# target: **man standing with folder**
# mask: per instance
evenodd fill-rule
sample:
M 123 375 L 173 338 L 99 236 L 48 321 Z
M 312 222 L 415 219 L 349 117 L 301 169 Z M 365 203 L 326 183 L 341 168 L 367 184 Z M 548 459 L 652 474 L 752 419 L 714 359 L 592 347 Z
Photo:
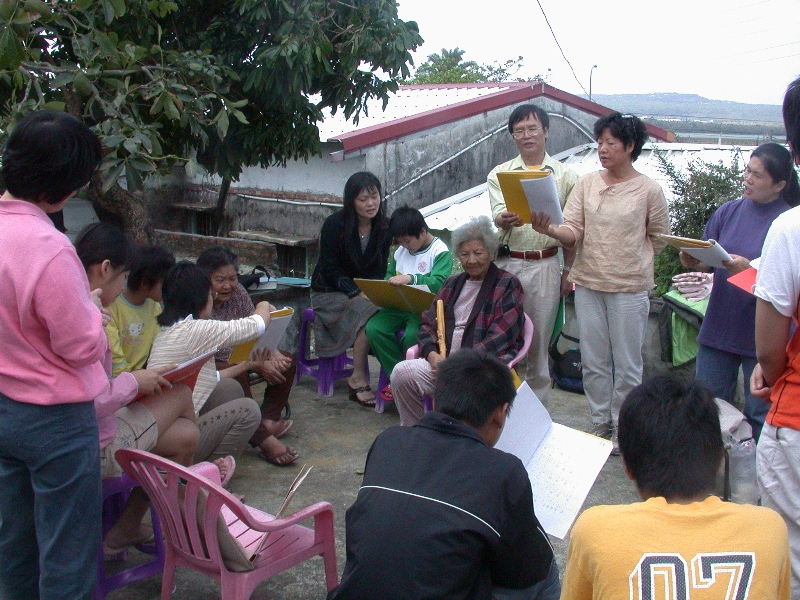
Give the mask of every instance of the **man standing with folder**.
M 496 265 L 515 275 L 521 281 L 525 294 L 524 310 L 534 323 L 534 335 L 527 359 L 520 361 L 516 367 L 522 380 L 526 380 L 539 399 L 546 405 L 550 386 L 550 380 L 547 350 L 557 314 L 560 296 L 568 294 L 570 287 L 566 279 L 574 257 L 574 249 L 564 251 L 564 267 L 562 271 L 557 255 L 560 243 L 533 230 L 529 223 L 523 224 L 520 216 L 508 210 L 498 180 L 497 172 L 530 169 L 545 170 L 552 173 L 562 208 L 578 177 L 574 172 L 549 156 L 544 149 L 549 132 L 549 119 L 545 110 L 531 103 L 516 107 L 509 118 L 508 129 L 519 150 L 519 156 L 494 168 L 486 178 L 494 223 L 500 230 L 500 243 L 507 246 L 511 253 L 504 256 L 502 247 Z

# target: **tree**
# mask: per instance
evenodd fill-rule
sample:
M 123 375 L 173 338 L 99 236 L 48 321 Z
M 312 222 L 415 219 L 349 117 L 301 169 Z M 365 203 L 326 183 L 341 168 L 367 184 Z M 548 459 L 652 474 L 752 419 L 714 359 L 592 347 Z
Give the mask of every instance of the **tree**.
M 413 77 L 405 82 L 409 84 L 434 84 L 495 82 L 508 81 L 522 68 L 523 57 L 519 56 L 516 60 L 508 60 L 501 64 L 496 61 L 491 64 L 479 64 L 474 61 L 463 61 L 463 55 L 467 52 L 457 47 L 451 50 L 442 49 L 441 54 L 430 54 L 425 62 L 418 67 Z
M 673 235 L 698 239 L 702 237 L 706 224 L 717 209 L 725 202 L 740 196 L 743 170 L 740 166 L 740 152 L 735 152 L 730 167 L 721 162 L 713 163 L 697 160 L 689 162 L 685 173 L 679 170 L 668 160 L 665 152 L 656 151 L 659 170 L 667 176 L 674 199 L 670 205 L 670 221 Z M 669 246 L 655 257 L 655 275 L 658 295 L 662 295 L 670 290 L 672 277 L 686 270 L 681 265 L 677 249 Z
M 221 175 L 226 181 L 236 180 L 244 166 L 285 164 L 289 159 L 304 159 L 320 151 L 317 123 L 327 107 L 357 121 L 369 98 L 381 98 L 385 103 L 404 77 L 409 75 L 410 52 L 422 42 L 416 23 L 399 20 L 395 0 L 49 0 L 0 0 L 0 130 L 5 131 L 24 114 L 41 107 L 64 109 L 84 120 L 101 138 L 107 151 L 100 174 L 89 191 L 94 201 L 122 216 L 125 227 L 143 239 L 149 237 L 148 225 L 135 226 L 146 214 L 137 193 L 148 175 L 183 165 L 190 176 L 203 170 Z M 124 176 L 127 192 L 116 183 Z

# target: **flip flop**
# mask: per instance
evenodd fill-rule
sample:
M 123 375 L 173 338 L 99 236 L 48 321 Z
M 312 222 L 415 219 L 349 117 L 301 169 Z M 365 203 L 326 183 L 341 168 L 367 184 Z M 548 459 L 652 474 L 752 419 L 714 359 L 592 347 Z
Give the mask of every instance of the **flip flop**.
M 143 544 L 153 544 L 155 541 L 155 537 L 152 528 L 147 527 L 140 535 L 140 536 L 130 541 L 125 545 L 121 547 L 111 547 L 104 540 L 102 545 L 105 560 L 116 560 L 119 556 L 121 554 L 130 548 L 136 546 Z
M 369 408 L 374 408 L 376 404 L 375 398 L 368 400 L 362 400 L 358 398 L 358 393 L 371 392 L 371 386 L 367 385 L 357 388 L 351 388 L 348 384 L 349 392 L 349 400 L 356 402 L 362 406 Z
M 268 456 L 266 452 L 261 449 L 258 453 L 258 457 L 276 466 L 282 467 L 291 465 L 293 463 L 300 457 L 299 453 L 294 449 L 286 445 L 286 451 L 273 457 Z
M 272 422 L 278 424 L 278 428 L 277 432 L 270 434 L 279 439 L 289 432 L 293 425 L 293 420 L 281 419 L 277 421 Z M 265 425 L 267 432 L 270 432 L 270 428 Z
M 220 469 L 220 474 L 221 484 L 224 488 L 232 477 L 236 467 L 235 459 L 230 455 L 228 455 L 221 459 L 220 459 L 225 467 L 225 477 L 222 476 L 222 469 Z M 216 461 L 213 463 L 216 464 Z
M 390 384 L 387 384 L 380 393 L 380 395 L 384 402 L 394 402 L 394 399 Z

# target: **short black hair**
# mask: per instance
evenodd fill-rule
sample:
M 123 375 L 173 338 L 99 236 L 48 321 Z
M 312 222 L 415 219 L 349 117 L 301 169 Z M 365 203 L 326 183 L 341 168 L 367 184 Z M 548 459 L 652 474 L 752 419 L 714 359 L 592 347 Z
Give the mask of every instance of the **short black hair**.
M 647 140 L 649 136 L 645 125 L 637 116 L 630 114 L 622 114 L 618 112 L 614 112 L 597 120 L 594 125 L 594 134 L 595 140 L 598 140 L 606 129 L 614 137 L 620 140 L 626 148 L 633 143 L 633 150 L 631 154 L 631 160 L 635 161 L 640 155 L 644 144 Z
M 51 110 L 42 110 L 30 114 L 22 119 L 14 127 L 2 156 L 2 176 L 4 185 L 13 197 L 31 202 L 43 202 L 56 205 L 88 183 L 102 161 L 102 147 L 96 135 L 85 125 L 68 113 Z
M 493 356 L 470 348 L 464 348 L 452 354 L 438 366 L 434 390 L 436 410 L 476 428 L 485 425 L 494 410 L 506 403 L 512 404 L 516 395 L 516 391 L 509 368 Z
M 238 256 L 226 247 L 216 246 L 203 251 L 197 259 L 196 264 L 203 269 L 210 275 L 220 268 L 232 265 L 238 272 L 239 264 Z
M 715 478 L 723 457 L 723 441 L 720 427 L 719 412 L 712 392 L 699 381 L 687 383 L 672 375 L 662 375 L 650 378 L 630 392 L 621 407 L 618 426 L 618 438 L 621 454 L 641 493 L 646 497 L 660 496 L 669 500 L 694 498 L 704 493 L 712 493 L 715 487 Z
M 144 288 L 151 288 L 163 280 L 170 268 L 175 265 L 176 261 L 175 256 L 162 247 L 156 246 L 139 246 L 138 259 L 137 263 L 128 276 L 127 284 L 127 288 L 132 291 L 138 291 Z
M 423 230 L 428 231 L 428 227 L 422 214 L 418 209 L 404 205 L 397 208 L 393 213 L 389 222 L 389 230 L 393 237 L 404 236 L 406 235 L 414 237 L 419 237 Z
M 529 116 L 534 115 L 541 124 L 544 129 L 549 129 L 549 117 L 546 111 L 540 107 L 533 104 L 524 104 L 516 107 L 512 112 L 508 121 L 508 129 L 509 133 L 513 133 L 513 127 L 518 123 L 528 118 Z
M 91 266 L 108 260 L 113 268 L 129 271 L 135 266 L 138 260 L 138 254 L 137 249 L 131 238 L 115 225 L 105 222 L 97 222 L 88 225 L 79 233 L 75 240 L 76 253 L 87 271 Z
M 787 139 L 791 146 L 794 158 L 800 157 L 800 76 L 790 83 L 786 91 L 783 102 L 782 110 Z
M 202 269 L 190 261 L 183 260 L 178 262 L 169 270 L 162 283 L 162 297 L 164 309 L 157 319 L 159 324 L 163 326 L 170 326 L 190 315 L 198 319 L 200 311 L 207 305 L 209 293 L 211 289 L 211 281 L 208 274 Z

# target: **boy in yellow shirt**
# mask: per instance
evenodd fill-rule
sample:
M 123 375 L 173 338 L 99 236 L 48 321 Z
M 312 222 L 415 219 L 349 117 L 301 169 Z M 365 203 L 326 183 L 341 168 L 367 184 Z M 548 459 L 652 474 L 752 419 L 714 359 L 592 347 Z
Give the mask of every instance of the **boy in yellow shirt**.
M 113 375 L 142 369 L 146 364 L 154 340 L 161 327 L 156 322 L 157 317 L 161 312 L 161 291 L 162 281 L 167 272 L 175 263 L 175 257 L 163 248 L 154 246 L 140 247 L 139 261 L 128 277 L 126 288 L 108 308 L 112 317 L 106 328 L 113 355 Z
M 663 599 L 722 600 L 730 598 L 758 600 L 767 598 L 786 600 L 790 599 L 790 571 L 787 528 L 780 516 L 769 508 L 723 502 L 714 495 L 716 473 L 722 461 L 723 447 L 718 411 L 711 392 L 700 383 L 686 384 L 673 376 L 654 377 L 630 392 L 620 410 L 618 436 L 625 472 L 636 484 L 643 502 L 626 505 L 592 507 L 580 515 L 572 530 L 561 600 L 659 600 Z

